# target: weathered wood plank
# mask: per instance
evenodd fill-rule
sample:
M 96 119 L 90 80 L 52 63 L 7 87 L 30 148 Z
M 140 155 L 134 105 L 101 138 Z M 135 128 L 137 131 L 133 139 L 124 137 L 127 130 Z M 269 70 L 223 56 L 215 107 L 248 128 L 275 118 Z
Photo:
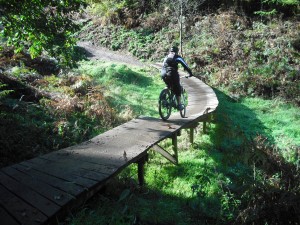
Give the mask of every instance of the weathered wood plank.
M 6 212 L 4 208 L 0 207 L 0 216 L 1 224 L 10 225 L 20 225 L 20 223 L 18 223 L 16 219 L 11 216 L 11 215 Z
M 9 191 L 1 185 L 0 186 L 0 205 L 4 208 L 12 215 L 14 215 L 15 219 L 20 223 L 26 225 L 41 224 L 45 223 L 48 219 L 49 218 L 42 213 L 38 210 L 39 209 L 33 207 Z
M 38 165 L 32 168 L 38 169 L 40 165 L 41 166 L 46 165 L 48 170 L 52 170 L 54 172 L 58 173 L 61 171 L 66 174 L 71 175 L 69 174 L 74 175 L 86 179 L 93 180 L 99 182 L 106 180 L 107 178 L 116 172 L 118 168 L 114 168 L 105 166 L 104 165 L 92 164 L 88 162 L 84 162 L 80 163 L 77 161 L 73 159 L 68 156 L 65 158 L 56 157 L 54 156 L 55 157 L 50 157 L 51 159 L 50 161 L 49 158 L 43 159 L 45 158 L 40 157 L 35 160 L 30 160 L 30 162 L 36 162 L 37 164 Z
M 51 154 L 44 155 L 39 157 L 39 158 L 54 162 L 63 164 L 67 164 L 71 161 L 75 162 L 80 168 L 93 171 L 98 172 L 105 174 L 113 174 L 118 168 L 117 166 L 113 165 L 111 165 L 107 162 L 105 162 L 97 160 L 97 158 L 93 157 L 83 157 L 79 154 L 78 153 L 71 150 L 69 151 L 60 151 L 54 152 Z
M 75 158 L 71 156 L 73 155 L 78 156 L 77 154 L 70 154 L 66 156 L 56 155 L 57 154 L 53 154 L 49 156 L 44 158 L 43 156 L 36 158 L 36 160 L 29 160 L 29 162 L 35 163 L 39 165 L 39 166 L 46 165 L 48 168 L 56 170 L 62 170 L 65 172 L 63 173 L 68 173 L 76 175 L 90 179 L 90 177 L 92 177 L 98 181 L 99 181 L 99 179 L 95 177 L 102 177 L 101 180 L 105 177 L 109 176 L 115 173 L 118 169 L 117 167 L 108 166 L 100 164 L 91 163 L 86 161 L 79 161 L 80 157 Z M 93 174 L 95 175 L 94 177 L 91 175 Z
M 152 149 L 159 153 L 164 157 L 175 165 L 178 165 L 178 162 L 177 162 L 175 157 L 173 156 L 168 152 L 158 145 L 156 145 L 152 147 Z
M 74 183 L 68 181 L 64 179 L 58 178 L 54 176 L 46 174 L 42 172 L 34 170 L 31 166 L 27 166 L 20 164 L 15 164 L 17 165 L 13 165 L 13 167 L 26 174 L 35 178 L 40 181 L 45 183 L 51 186 L 61 190 L 69 194 L 70 197 L 73 198 L 79 194 L 87 190 L 83 187 Z
M 63 165 L 59 168 L 52 167 L 52 168 L 47 167 L 43 167 L 43 165 L 42 164 L 38 165 L 39 164 L 33 164 L 32 161 L 25 161 L 27 162 L 22 162 L 21 164 L 32 168 L 33 169 L 46 174 L 59 178 L 66 180 L 68 182 L 74 183 L 80 185 L 85 188 L 89 188 L 93 186 L 98 183 L 96 181 L 92 180 L 69 173 L 65 172 L 63 168 L 62 169 Z M 68 167 L 64 168 L 67 169 L 67 168 Z
M 39 210 L 45 215 L 49 217 L 55 214 L 60 208 L 58 205 L 39 194 L 26 187 L 27 186 L 20 185 L 20 183 L 15 180 L 2 172 L 0 172 L 0 181 L 1 185 L 13 193 L 14 193 L 29 204 L 33 206 Z
M 23 173 L 12 167 L 8 167 L 1 170 L 9 176 L 12 177 L 18 181 L 22 186 L 27 187 L 33 190 L 51 201 L 52 201 L 58 205 L 62 206 L 69 202 L 73 198 L 65 192 L 51 186 L 36 179 L 36 177 L 29 176 L 28 174 Z

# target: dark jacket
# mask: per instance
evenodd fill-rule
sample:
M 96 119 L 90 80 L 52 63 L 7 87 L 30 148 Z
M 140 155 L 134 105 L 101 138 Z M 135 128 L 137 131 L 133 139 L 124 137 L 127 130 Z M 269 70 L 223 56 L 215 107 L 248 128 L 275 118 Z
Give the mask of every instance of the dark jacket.
M 169 76 L 173 75 L 173 76 L 178 74 L 178 64 L 180 63 L 189 74 L 190 76 L 194 76 L 193 75 L 190 69 L 187 64 L 184 60 L 180 55 L 173 53 L 175 52 L 170 52 L 165 58 L 163 62 L 162 75 L 162 77 L 164 72 L 165 74 L 165 75 Z

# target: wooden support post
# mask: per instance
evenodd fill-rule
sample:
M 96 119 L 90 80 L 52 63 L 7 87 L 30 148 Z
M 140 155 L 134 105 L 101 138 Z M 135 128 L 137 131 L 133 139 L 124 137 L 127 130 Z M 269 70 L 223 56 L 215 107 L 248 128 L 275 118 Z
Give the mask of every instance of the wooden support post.
M 178 152 L 177 137 L 177 132 L 175 132 L 172 137 L 172 143 L 173 147 L 174 155 L 175 160 L 178 162 Z
M 177 132 L 177 136 L 181 136 L 181 130 L 180 128 Z
M 194 140 L 194 128 L 190 128 L 190 143 L 193 144 Z
M 160 146 L 157 144 L 153 146 L 152 149 L 160 154 L 168 160 L 175 165 L 178 165 L 178 163 L 175 158 L 175 157 L 165 150 Z
M 203 125 L 203 133 L 206 134 L 206 122 L 204 120 Z
M 140 186 L 143 186 L 145 182 L 144 177 L 144 166 L 146 162 L 147 160 L 148 162 L 148 154 L 147 154 L 140 159 L 139 160 L 137 163 L 138 165 L 138 181 Z

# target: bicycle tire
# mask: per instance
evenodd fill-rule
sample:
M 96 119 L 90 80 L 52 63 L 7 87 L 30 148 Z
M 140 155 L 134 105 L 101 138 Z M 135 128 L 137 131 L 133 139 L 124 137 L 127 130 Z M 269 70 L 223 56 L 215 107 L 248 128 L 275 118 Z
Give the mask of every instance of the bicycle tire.
M 187 93 L 184 88 L 182 88 L 181 97 L 181 103 L 183 106 L 184 107 L 180 110 L 180 114 L 182 118 L 185 118 L 186 114 L 187 100 Z
M 159 114 L 162 120 L 166 121 L 170 116 L 171 114 L 172 105 L 171 98 L 171 94 L 169 90 L 167 89 L 165 89 L 161 91 L 159 98 Z

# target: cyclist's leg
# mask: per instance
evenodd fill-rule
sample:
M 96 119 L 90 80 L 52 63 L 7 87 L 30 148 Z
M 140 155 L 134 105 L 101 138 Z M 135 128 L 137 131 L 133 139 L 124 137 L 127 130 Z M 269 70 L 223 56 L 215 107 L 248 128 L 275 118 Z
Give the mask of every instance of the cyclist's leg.
M 163 80 L 169 90 L 171 88 L 170 81 L 170 77 L 166 75 L 166 76 L 163 77 Z
M 178 107 L 181 107 L 181 97 L 180 99 L 181 93 L 181 87 L 180 82 L 179 75 L 178 73 L 174 73 L 173 75 L 172 73 L 172 80 L 173 88 L 173 92 L 175 93 L 178 105 Z

